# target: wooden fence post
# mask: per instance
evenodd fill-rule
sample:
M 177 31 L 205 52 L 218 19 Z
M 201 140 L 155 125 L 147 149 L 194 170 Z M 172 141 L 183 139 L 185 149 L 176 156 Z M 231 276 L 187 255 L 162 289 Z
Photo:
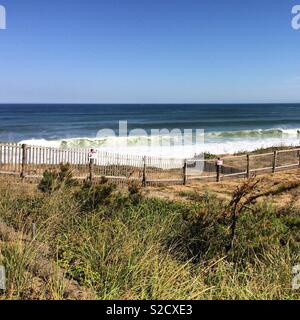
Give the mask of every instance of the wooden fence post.
M 247 154 L 247 179 L 251 178 L 250 177 L 250 156 L 251 155 Z
M 276 169 L 277 155 L 277 151 L 274 151 L 273 160 L 272 173 L 275 173 Z
M 21 171 L 21 178 L 25 178 L 26 174 L 27 155 L 27 151 L 28 147 L 26 144 L 22 144 L 21 148 L 22 152 L 22 156 Z
M 184 159 L 183 172 L 183 185 L 186 185 L 187 183 L 187 159 Z
M 146 156 L 144 156 L 143 159 L 143 167 L 142 182 L 142 186 L 145 187 L 146 187 Z
M 220 170 L 221 166 L 217 165 L 216 166 L 216 175 L 217 173 L 216 181 L 219 182 L 220 182 Z
M 94 178 L 94 160 L 95 160 L 92 155 L 93 155 L 93 149 L 92 149 L 89 156 L 89 180 L 92 182 Z
M 222 168 L 223 162 L 219 157 L 216 162 L 216 181 L 219 182 L 220 182 L 221 166 Z
M 300 150 L 298 150 L 298 164 L 300 168 Z

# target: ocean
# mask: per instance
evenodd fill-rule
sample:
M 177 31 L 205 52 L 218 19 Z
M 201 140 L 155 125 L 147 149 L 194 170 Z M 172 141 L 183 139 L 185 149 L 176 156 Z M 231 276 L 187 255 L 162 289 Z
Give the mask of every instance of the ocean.
M 107 104 L 91 105 L 79 104 L 75 105 L 67 104 L 0 104 L 0 142 L 14 142 L 57 147 L 78 148 L 96 148 L 106 151 L 137 154 L 189 157 L 198 152 L 209 152 L 215 154 L 226 153 L 230 154 L 241 151 L 251 151 L 258 148 L 274 146 L 300 146 L 300 104 L 192 104 L 131 104 L 115 105 Z M 167 131 L 157 136 L 136 135 L 128 138 L 118 137 L 119 121 L 128 121 L 128 130 L 143 129 L 149 135 L 152 129 L 166 129 L 170 131 L 174 129 L 204 129 L 204 141 L 198 142 L 192 139 L 183 147 L 186 149 L 167 148 L 162 145 L 151 148 L 150 142 L 159 139 L 165 139 L 168 135 Z M 116 137 L 111 134 L 99 137 L 97 133 L 103 129 L 109 129 L 115 131 Z M 122 143 L 116 144 L 116 141 L 124 141 L 128 142 L 125 150 Z

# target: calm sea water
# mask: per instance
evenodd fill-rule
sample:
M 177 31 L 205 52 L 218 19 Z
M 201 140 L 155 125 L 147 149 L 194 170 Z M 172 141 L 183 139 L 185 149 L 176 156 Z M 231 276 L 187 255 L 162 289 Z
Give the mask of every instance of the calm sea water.
M 212 105 L 119 105 L 45 105 L 9 105 L 1 104 L 0 109 L 0 141 L 24 142 L 42 145 L 81 147 L 94 147 L 109 148 L 110 144 L 109 136 L 105 141 L 97 139 L 96 134 L 101 129 L 108 128 L 118 131 L 118 120 L 128 120 L 128 129 L 139 128 L 145 129 L 148 133 L 152 129 L 205 129 L 205 151 L 230 153 L 243 150 L 249 150 L 274 145 L 299 145 L 300 135 L 300 104 L 290 104 Z M 138 142 L 138 138 L 133 141 Z

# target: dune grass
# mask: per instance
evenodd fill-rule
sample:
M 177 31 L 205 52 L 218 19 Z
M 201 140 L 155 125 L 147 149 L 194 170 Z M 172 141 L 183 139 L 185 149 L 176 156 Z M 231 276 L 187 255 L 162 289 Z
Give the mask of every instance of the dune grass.
M 65 278 L 76 282 L 82 290 L 92 292 L 97 299 L 299 299 L 299 292 L 292 290 L 292 266 L 299 264 L 300 224 L 300 216 L 295 208 L 286 208 L 283 213 L 264 200 L 244 209 L 238 218 L 236 234 L 232 248 L 227 250 L 230 239 L 231 218 L 227 203 L 208 193 L 204 196 L 198 197 L 194 194 L 189 202 L 171 201 L 143 196 L 138 188 L 132 187 L 127 191 L 119 191 L 105 181 L 99 186 L 63 186 L 51 192 L 40 192 L 35 185 L 7 178 L 0 186 L 0 220 L 17 232 L 19 236 L 9 241 L 0 236 L 0 264 L 4 265 L 7 271 L 7 290 L 0 292 L 1 299 L 65 299 L 69 297 L 61 277 L 56 277 L 55 271 L 49 274 L 41 273 L 32 266 L 40 259 L 51 259 L 63 273 Z M 35 238 L 28 237 L 33 223 L 37 224 Z M 83 299 L 84 296 L 74 293 L 73 298 Z

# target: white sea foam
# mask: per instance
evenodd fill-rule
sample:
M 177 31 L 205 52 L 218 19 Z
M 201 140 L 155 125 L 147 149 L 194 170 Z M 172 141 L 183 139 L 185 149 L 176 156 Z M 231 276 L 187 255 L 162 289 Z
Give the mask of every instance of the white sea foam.
M 265 148 L 275 146 L 300 146 L 300 129 L 271 128 L 273 129 L 241 130 L 243 131 L 224 131 L 206 132 L 205 135 L 204 143 L 193 144 L 192 141 L 183 145 L 171 145 L 167 143 L 175 137 L 165 136 L 142 136 L 120 137 L 97 137 L 93 138 L 87 137 L 81 137 L 68 139 L 52 140 L 38 139 L 24 140 L 20 142 L 32 145 L 59 148 L 94 148 L 104 151 L 125 154 L 130 154 L 180 158 L 188 158 L 200 153 L 207 152 L 214 154 L 231 154 L 242 151 L 252 151 L 259 148 Z

